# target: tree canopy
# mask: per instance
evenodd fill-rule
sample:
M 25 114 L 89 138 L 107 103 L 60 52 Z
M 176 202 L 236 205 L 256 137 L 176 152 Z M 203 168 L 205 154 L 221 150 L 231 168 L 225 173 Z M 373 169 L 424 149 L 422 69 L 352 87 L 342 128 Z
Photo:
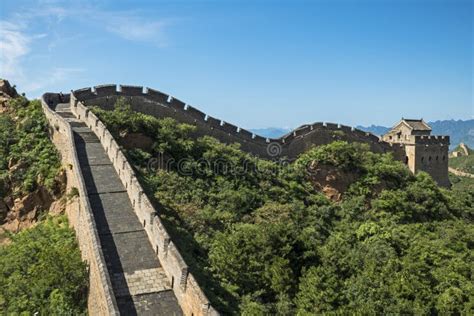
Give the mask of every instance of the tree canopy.
M 438 187 L 427 173 L 412 175 L 406 167 L 388 154 L 373 154 L 364 144 L 339 142 L 313 148 L 303 154 L 293 163 L 283 166 L 279 162 L 262 160 L 240 150 L 238 144 L 223 144 L 211 137 L 192 138 L 193 126 L 134 112 L 121 100 L 113 111 L 93 110 L 118 139 L 129 130 L 145 134 L 153 139 L 155 145 L 148 151 L 133 149 L 127 151 L 127 155 L 137 171 L 148 195 L 152 197 L 161 218 L 197 279 L 214 305 L 223 313 L 251 315 L 277 314 L 282 315 L 326 313 L 402 314 L 468 314 L 474 312 L 473 261 L 474 229 L 474 191 L 453 192 Z M 311 161 L 357 175 L 339 202 L 330 201 L 313 186 L 306 167 Z M 153 159 L 158 156 L 180 163 L 169 164 L 164 168 L 151 168 Z

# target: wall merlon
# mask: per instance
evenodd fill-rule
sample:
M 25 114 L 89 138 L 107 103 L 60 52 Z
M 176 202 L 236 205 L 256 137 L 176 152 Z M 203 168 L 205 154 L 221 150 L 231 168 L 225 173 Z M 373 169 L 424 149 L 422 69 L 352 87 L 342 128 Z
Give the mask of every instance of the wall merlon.
M 315 123 L 311 124 L 311 125 L 313 128 L 314 129 L 319 129 L 325 127 L 324 123 L 322 122 L 319 122 Z
M 74 96 L 79 100 L 89 99 L 90 98 L 95 97 L 95 96 L 92 92 L 91 87 L 87 87 L 89 88 L 84 88 L 76 90 L 73 91 Z
M 184 269 L 188 269 L 188 267 L 172 240 L 170 240 L 168 246 L 168 257 L 169 259 L 174 261 L 176 266 L 176 270 L 180 271 Z
M 340 129 L 345 132 L 347 133 L 351 133 L 353 130 L 353 128 L 349 126 L 343 125 L 340 124 L 339 126 L 339 130 Z
M 228 133 L 233 134 L 237 133 L 237 131 L 238 127 L 232 124 L 225 122 L 223 123 L 225 124 L 221 125 L 220 129 Z
M 185 103 L 180 100 L 173 97 L 172 98 L 169 103 L 169 106 L 177 110 L 183 110 L 184 112 Z
M 206 114 L 195 108 L 189 105 L 188 105 L 186 109 L 186 113 L 195 119 L 200 121 L 204 121 L 206 117 Z
M 159 103 L 163 104 L 167 104 L 168 102 L 169 95 L 168 95 L 157 90 L 151 88 L 147 88 L 147 95 L 153 100 L 158 102 Z
M 221 120 L 219 120 L 213 117 L 209 116 L 207 118 L 207 122 L 210 127 L 215 128 L 220 128 L 221 124 Z
M 252 133 L 249 131 L 245 129 L 240 128 L 240 131 L 239 129 L 238 135 L 242 138 L 249 140 L 253 139 L 252 138 L 253 133 Z
M 119 85 L 119 89 L 121 93 L 121 94 L 129 96 L 142 96 L 144 93 L 143 94 L 144 88 L 141 86 L 123 85 Z
M 367 135 L 367 133 L 363 131 L 358 129 L 354 129 L 352 132 L 353 134 L 358 136 L 359 137 L 366 137 Z
M 94 87 L 95 89 L 95 95 L 99 97 L 104 96 L 115 95 L 118 93 L 117 89 L 117 85 L 113 84 L 107 84 L 103 85 L 99 85 Z
M 380 139 L 379 137 L 375 135 L 370 133 L 366 133 L 366 135 L 368 138 L 370 140 L 374 142 L 378 142 Z
M 281 141 L 286 144 L 289 143 L 295 138 L 294 133 L 290 133 L 292 134 L 288 134 L 282 137 Z
M 327 128 L 330 129 L 334 130 L 338 129 L 338 124 L 332 123 L 326 123 L 328 122 L 325 123 Z
M 254 141 L 262 143 L 265 143 L 266 145 L 266 138 L 263 137 L 259 135 L 254 134 Z
M 298 137 L 296 136 L 300 136 L 306 134 L 311 131 L 311 127 L 308 125 L 304 125 L 306 126 L 301 126 L 301 127 L 293 131 L 293 136 Z

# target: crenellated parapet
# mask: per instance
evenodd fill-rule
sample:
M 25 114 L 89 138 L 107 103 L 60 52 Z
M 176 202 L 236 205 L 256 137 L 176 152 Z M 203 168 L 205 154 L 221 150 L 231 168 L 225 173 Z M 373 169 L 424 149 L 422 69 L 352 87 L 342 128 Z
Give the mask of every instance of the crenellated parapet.
M 53 142 L 58 149 L 61 155 L 63 163 L 66 167 L 68 192 L 73 188 L 78 190 L 78 197 L 68 202 L 66 206 L 66 213 L 68 216 L 69 222 L 74 228 L 83 260 L 87 262 L 89 269 L 89 281 L 88 310 L 91 315 L 119 315 L 119 311 L 113 291 L 110 277 L 107 271 L 107 267 L 100 243 L 98 231 L 89 200 L 88 201 L 85 181 L 81 171 L 75 143 L 73 131 L 71 125 L 67 121 L 51 108 L 51 105 L 70 101 L 70 95 L 63 96 L 55 93 L 45 93 L 41 99 L 42 109 L 48 122 L 50 129 L 50 136 Z
M 414 140 L 412 141 L 416 144 L 421 145 L 428 145 L 445 146 L 449 146 L 450 144 L 450 137 L 448 136 L 444 136 L 430 135 L 428 136 L 424 135 L 422 136 L 413 136 Z
M 138 86 L 118 85 L 108 84 L 71 91 L 76 100 L 82 101 L 86 106 L 97 106 L 107 109 L 112 109 L 118 97 L 123 97 L 130 103 L 133 110 L 158 117 L 171 117 L 180 122 L 197 126 L 196 136 L 210 135 L 225 143 L 239 143 L 242 150 L 264 158 L 275 158 L 282 157 L 295 158 L 304 151 L 313 146 L 327 144 L 335 140 L 345 140 L 350 142 L 354 141 L 368 143 L 373 151 L 384 152 L 398 151 L 375 135 L 352 127 L 339 124 L 320 122 L 304 125 L 277 139 L 262 137 L 245 129 L 206 114 L 193 106 L 163 92 L 150 88 Z M 268 153 L 267 146 L 278 143 L 281 149 L 278 156 Z

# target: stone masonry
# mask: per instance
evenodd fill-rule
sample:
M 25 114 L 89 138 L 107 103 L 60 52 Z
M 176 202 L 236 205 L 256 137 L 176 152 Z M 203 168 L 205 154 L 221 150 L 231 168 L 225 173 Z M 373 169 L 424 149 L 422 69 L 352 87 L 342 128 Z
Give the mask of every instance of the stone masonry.
M 111 163 L 96 135 L 89 129 L 85 123 L 77 119 L 69 109 L 69 103 L 53 105 L 56 113 L 71 126 L 75 149 L 86 191 L 99 239 L 100 247 L 108 273 L 115 303 L 116 312 L 125 315 L 182 315 L 182 311 L 171 288 L 170 282 L 152 248 L 145 231 L 134 212 L 126 190 Z M 94 314 L 114 314 L 112 306 L 108 311 L 89 306 L 89 313 Z M 91 279 L 91 287 L 95 283 Z

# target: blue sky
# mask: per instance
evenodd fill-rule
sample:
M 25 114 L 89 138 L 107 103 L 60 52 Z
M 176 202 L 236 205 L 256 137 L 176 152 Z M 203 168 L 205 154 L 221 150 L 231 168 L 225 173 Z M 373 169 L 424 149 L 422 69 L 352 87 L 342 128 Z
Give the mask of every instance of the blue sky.
M 404 116 L 429 120 L 446 119 L 470 119 L 474 117 L 473 87 L 473 2 L 460 0 L 440 1 L 428 0 L 310 1 L 108 1 L 0 0 L 0 77 L 6 77 L 30 97 L 36 97 L 47 91 L 65 91 L 98 84 L 117 83 L 149 86 L 170 94 L 214 116 L 246 128 L 269 127 L 296 127 L 302 124 L 317 121 L 336 122 L 351 125 L 391 125 Z

